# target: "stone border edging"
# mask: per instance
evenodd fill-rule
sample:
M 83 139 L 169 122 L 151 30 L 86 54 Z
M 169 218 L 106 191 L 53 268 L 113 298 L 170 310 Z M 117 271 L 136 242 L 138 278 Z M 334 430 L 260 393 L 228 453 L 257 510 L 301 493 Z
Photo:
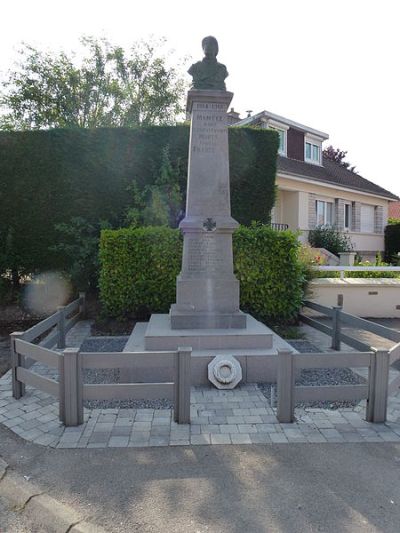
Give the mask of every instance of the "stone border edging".
M 104 529 L 85 520 L 71 507 L 60 502 L 50 496 L 44 492 L 38 487 L 11 471 L 8 464 L 0 458 L 0 496 L 6 500 L 7 506 L 15 512 L 21 513 L 28 522 L 40 527 L 44 527 L 49 531 L 64 533 L 107 533 Z

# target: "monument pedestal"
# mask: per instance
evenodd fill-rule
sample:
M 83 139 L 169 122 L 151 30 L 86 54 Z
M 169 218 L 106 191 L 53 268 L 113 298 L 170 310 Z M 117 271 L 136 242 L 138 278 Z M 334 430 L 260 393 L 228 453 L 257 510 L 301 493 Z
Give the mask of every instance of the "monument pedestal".
M 242 370 L 242 382 L 254 383 L 261 382 L 275 382 L 277 377 L 277 354 L 279 349 L 297 351 L 266 326 L 246 314 L 247 327 L 242 329 L 227 328 L 197 329 L 189 329 L 173 330 L 170 326 L 170 317 L 166 314 L 153 314 L 148 323 L 137 323 L 123 351 L 128 352 L 151 352 L 175 350 L 181 346 L 192 346 L 192 385 L 208 385 L 208 365 L 217 356 L 234 356 L 240 363 Z M 122 382 L 135 382 L 139 381 L 157 383 L 174 379 L 174 369 L 165 364 L 165 357 L 160 353 L 158 360 L 153 356 L 148 361 L 146 357 L 134 359 L 132 368 L 120 369 Z

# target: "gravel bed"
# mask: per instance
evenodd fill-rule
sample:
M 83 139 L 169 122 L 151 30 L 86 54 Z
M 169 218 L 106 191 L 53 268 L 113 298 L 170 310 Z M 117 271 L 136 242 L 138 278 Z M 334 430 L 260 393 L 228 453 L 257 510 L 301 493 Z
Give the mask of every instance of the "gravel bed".
M 309 386 L 316 386 L 360 384 L 366 383 L 365 379 L 346 368 L 340 369 L 312 369 L 302 370 L 298 379 L 296 379 L 296 385 Z M 296 403 L 296 407 L 304 407 L 321 408 L 335 410 L 343 408 L 355 407 L 359 401 L 314 401 L 312 402 L 300 402 Z M 273 407 L 276 407 L 276 400 L 277 390 L 276 383 L 261 383 L 257 386 Z M 317 353 L 321 351 L 314 345 L 308 341 L 302 340 L 290 340 L 289 343 L 297 350 L 301 353 Z
M 92 409 L 122 408 L 120 409 L 138 408 L 169 409 L 173 407 L 173 402 L 167 399 L 147 400 L 135 400 L 88 400 L 84 401 L 84 407 Z M 125 336 L 116 337 L 98 336 L 100 337 L 87 337 L 79 349 L 84 352 L 122 352 L 129 337 Z M 84 383 L 91 384 L 111 384 L 120 382 L 120 369 L 86 369 L 83 373 L 83 377 Z

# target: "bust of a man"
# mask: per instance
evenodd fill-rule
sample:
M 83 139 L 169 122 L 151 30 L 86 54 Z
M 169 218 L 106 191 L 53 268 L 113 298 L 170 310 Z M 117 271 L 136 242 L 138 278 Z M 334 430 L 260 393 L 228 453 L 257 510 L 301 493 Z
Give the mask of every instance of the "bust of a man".
M 226 90 L 225 84 L 225 80 L 228 75 L 226 66 L 218 62 L 216 58 L 219 50 L 216 38 L 212 36 L 207 36 L 202 41 L 202 46 L 205 57 L 200 61 L 192 65 L 188 71 L 188 73 L 193 77 L 192 87 L 193 89 L 202 90 Z

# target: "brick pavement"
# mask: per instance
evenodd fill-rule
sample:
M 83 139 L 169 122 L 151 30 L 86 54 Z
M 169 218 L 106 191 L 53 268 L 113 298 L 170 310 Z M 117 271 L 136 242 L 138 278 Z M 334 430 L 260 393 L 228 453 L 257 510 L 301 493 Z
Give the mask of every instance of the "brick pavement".
M 400 442 L 400 391 L 389 398 L 387 424 L 373 424 L 365 421 L 365 400 L 354 408 L 334 410 L 308 408 L 296 409 L 296 421 L 292 424 L 279 424 L 276 418 L 276 412 L 255 384 L 242 385 L 231 391 L 222 391 L 209 387 L 193 388 L 191 394 L 191 425 L 178 425 L 173 420 L 172 409 L 85 409 L 84 424 L 78 427 L 66 428 L 58 421 L 58 402 L 52 397 L 28 386 L 25 396 L 19 400 L 13 400 L 11 392 L 11 375 L 9 371 L 0 381 L 0 422 L 23 438 L 35 443 L 57 448 L 84 448 L 133 447 L 189 445 L 307 443 Z M 90 330 L 90 323 L 80 323 L 70 333 L 66 343 L 79 345 Z

